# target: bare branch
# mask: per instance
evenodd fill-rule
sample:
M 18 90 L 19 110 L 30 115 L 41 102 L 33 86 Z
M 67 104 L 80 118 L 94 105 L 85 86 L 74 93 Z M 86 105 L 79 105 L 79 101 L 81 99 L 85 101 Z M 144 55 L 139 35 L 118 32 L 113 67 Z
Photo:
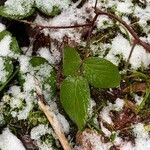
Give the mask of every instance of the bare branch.
M 46 25 L 48 26 L 42 25 L 35 23 L 25 20 L 17 20 L 17 21 L 27 24 L 38 27 L 42 29 L 46 28 L 51 29 L 64 29 L 75 28 L 86 27 L 91 26 L 90 22 L 89 24 L 79 24 L 75 25 L 61 26 L 54 26 Z
M 101 15 L 105 15 L 112 19 L 113 19 L 119 22 L 126 27 L 126 28 L 134 38 L 137 42 L 137 44 L 141 45 L 142 46 L 148 51 L 150 52 L 150 44 L 147 43 L 141 40 L 134 30 L 129 26 L 131 25 L 129 25 L 119 17 L 113 14 L 106 12 L 105 12 L 101 10 L 98 10 L 97 8 L 96 13 L 96 14 Z

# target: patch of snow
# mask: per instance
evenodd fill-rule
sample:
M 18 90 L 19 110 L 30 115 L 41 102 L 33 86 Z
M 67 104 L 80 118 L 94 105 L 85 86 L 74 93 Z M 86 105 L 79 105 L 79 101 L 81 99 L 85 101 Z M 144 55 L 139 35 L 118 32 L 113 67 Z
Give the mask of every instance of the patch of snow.
M 23 73 L 27 73 L 30 69 L 29 68 L 29 60 L 32 58 L 25 56 L 27 55 L 21 55 L 19 58 L 20 67 L 20 71 Z
M 136 95 L 138 94 L 134 94 L 134 100 L 136 101 L 136 105 L 140 105 L 143 100 L 143 97 L 141 96 Z
M 139 22 L 141 24 L 145 24 L 148 19 L 149 21 L 150 13 L 150 2 L 147 2 L 147 5 L 145 9 L 142 8 L 137 5 L 135 6 L 134 11 L 134 15 L 136 16 L 140 19 Z
M 131 46 L 128 40 L 123 37 L 124 36 L 119 35 L 115 37 L 112 42 L 112 46 L 110 51 L 106 57 L 106 59 L 107 59 L 113 63 L 117 65 L 118 65 L 119 61 L 119 57 L 117 60 L 116 55 L 118 55 L 118 54 L 122 56 L 125 61 L 127 61 L 128 58 L 131 50 Z M 131 68 L 136 69 L 140 67 L 142 64 L 145 68 L 146 67 L 150 64 L 150 54 L 142 47 L 138 45 L 134 48 L 131 58 L 130 59 Z
M 7 0 L 5 3 L 6 10 L 4 11 L 8 14 L 15 15 L 26 15 L 24 14 L 29 13 L 32 7 L 34 0 Z
M 0 56 L 4 57 L 8 57 L 17 58 L 18 56 L 18 54 L 16 54 L 10 49 L 10 45 L 12 41 L 12 37 L 9 35 L 5 35 L 4 37 L 0 42 Z
M 121 12 L 122 13 L 132 13 L 133 7 L 133 5 L 131 1 L 130 0 L 126 0 L 123 2 L 117 2 L 117 11 Z
M 68 26 L 78 24 L 84 24 L 86 23 L 86 19 L 92 18 L 94 14 L 93 8 L 92 10 L 90 5 L 94 3 L 90 1 L 90 2 L 85 3 L 85 4 L 82 8 L 78 9 L 76 8 L 77 4 L 76 3 L 71 5 L 68 9 L 64 10 L 63 10 L 61 14 L 53 18 L 48 20 L 48 19 L 46 20 L 40 16 L 38 15 L 35 20 L 35 23 L 43 25 L 52 26 Z M 45 29 L 41 31 L 44 32 L 45 35 L 50 35 L 51 38 L 59 41 L 63 41 L 63 39 L 66 35 L 70 39 L 77 42 L 78 44 L 81 40 L 81 31 L 78 27 L 78 29 L 55 29 L 53 30 Z M 90 9 L 90 11 L 86 11 L 89 9 Z
M 68 0 L 60 0 L 62 1 L 58 0 L 50 0 L 52 1 L 46 0 L 41 0 L 43 1 L 39 0 L 35 0 L 35 1 L 37 7 L 42 9 L 43 10 L 45 11 L 43 12 L 51 13 L 52 11 L 54 6 L 56 6 L 60 9 L 62 10 L 63 9 L 67 9 L 70 3 L 70 1 Z
M 111 109 L 112 111 L 112 105 L 110 102 L 109 105 L 103 108 L 100 114 L 101 118 L 108 123 L 111 124 L 113 123 L 111 119 L 110 114 L 109 113 Z
M 59 113 L 57 115 L 58 121 L 59 121 L 62 128 L 65 133 L 68 134 L 70 130 L 70 126 L 68 122 L 65 118 L 64 116 Z
M 0 149 L 3 150 L 25 150 L 25 148 L 19 139 L 13 134 L 12 134 L 8 128 L 5 128 L 0 136 Z
M 119 98 L 117 98 L 114 105 L 116 111 L 119 111 L 123 108 L 124 104 L 124 100 Z
M 101 128 L 102 132 L 106 135 L 104 136 L 110 137 L 111 136 L 111 132 L 106 128 L 104 126 L 102 122 L 101 123 Z
M 51 54 L 49 48 L 43 47 L 39 49 L 38 52 L 39 55 L 47 60 L 50 64 L 54 64 L 54 57 L 52 56 L 52 52 Z
M 101 140 L 101 135 L 99 135 L 93 132 L 91 133 L 89 133 L 85 131 L 81 134 L 83 134 L 81 141 L 82 139 L 82 144 L 84 144 L 76 149 L 79 150 L 87 150 L 89 147 L 93 150 L 108 150 L 112 145 L 113 144 L 109 142 L 107 143 L 102 143 Z
M 30 134 L 31 138 L 36 140 L 41 139 L 39 138 L 47 133 L 51 134 L 51 129 L 47 127 L 49 126 L 47 125 L 39 124 L 39 125 L 31 129 L 31 133 Z
M 110 124 L 114 124 L 113 123 L 110 116 L 110 111 L 113 110 L 119 111 L 122 110 L 122 109 L 124 105 L 124 100 L 123 100 L 119 98 L 117 98 L 115 102 L 115 104 L 109 103 L 108 102 L 108 106 L 104 107 L 100 113 L 100 117 L 105 121 Z
M 0 59 L 0 82 L 4 83 L 7 79 L 7 75 L 10 73 L 6 71 L 5 66 L 5 61 L 1 56 Z
M 6 26 L 4 24 L 0 23 L 0 32 L 4 31 L 6 28 Z
M 146 150 L 149 150 L 150 148 L 150 138 L 149 134 L 144 128 L 144 124 L 140 123 L 139 123 L 135 125 L 133 131 L 134 133 L 136 138 L 135 139 L 135 149 L 138 150 L 144 150 L 142 149 Z

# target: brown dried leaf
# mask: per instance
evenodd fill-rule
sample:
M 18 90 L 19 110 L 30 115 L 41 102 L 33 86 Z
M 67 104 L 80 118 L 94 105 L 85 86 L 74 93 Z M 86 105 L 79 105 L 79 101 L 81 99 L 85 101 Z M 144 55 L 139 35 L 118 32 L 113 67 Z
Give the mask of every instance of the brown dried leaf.
M 131 85 L 123 89 L 124 94 L 125 93 L 132 92 L 130 91 L 135 92 L 145 92 L 145 91 L 148 87 L 148 85 L 147 84 L 143 82 L 144 83 L 139 82 L 141 83 L 138 82 L 136 82 Z

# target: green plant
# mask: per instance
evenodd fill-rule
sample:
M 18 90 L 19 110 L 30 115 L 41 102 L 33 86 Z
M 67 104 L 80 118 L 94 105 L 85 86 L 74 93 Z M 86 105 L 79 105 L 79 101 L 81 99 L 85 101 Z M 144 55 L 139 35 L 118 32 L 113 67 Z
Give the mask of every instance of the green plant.
M 35 10 L 37 9 L 41 12 L 45 14 L 45 15 L 52 16 L 52 17 L 58 15 L 61 11 L 63 9 L 69 5 L 70 1 L 68 0 L 64 0 L 63 3 L 58 1 L 57 2 L 44 0 L 40 1 L 42 0 L 7 0 L 4 5 L 5 6 L 0 6 L 0 15 L 7 18 L 16 19 L 21 19 L 26 18 L 34 14 Z
M 88 111 L 90 104 L 90 91 L 89 84 L 94 87 L 99 88 L 112 88 L 118 86 L 120 82 L 120 75 L 118 69 L 115 65 L 108 61 L 104 59 L 96 57 L 92 57 L 86 58 L 82 61 L 81 59 L 75 48 L 67 47 L 64 48 L 63 63 L 63 70 L 64 74 L 66 77 L 62 83 L 61 85 L 60 94 L 60 99 L 63 107 L 66 112 L 72 120 L 74 122 L 75 122 L 80 130 L 84 127 L 87 121 L 88 117 Z

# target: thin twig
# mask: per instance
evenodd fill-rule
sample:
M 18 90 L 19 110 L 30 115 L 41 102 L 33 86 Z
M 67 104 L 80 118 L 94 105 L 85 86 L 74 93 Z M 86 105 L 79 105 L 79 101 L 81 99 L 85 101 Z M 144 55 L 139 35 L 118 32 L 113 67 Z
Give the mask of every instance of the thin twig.
M 132 55 L 134 49 L 137 43 L 138 42 L 134 41 L 132 47 L 131 46 L 131 51 L 130 52 L 126 63 L 125 70 L 129 69 L 128 68 L 130 59 Z
M 43 25 L 35 23 L 25 20 L 17 20 L 17 21 L 27 24 L 38 27 L 42 29 L 46 28 L 51 29 L 65 29 L 74 28 L 87 27 L 92 25 L 90 24 L 79 24 L 75 25 L 61 26 L 53 26 L 47 25 L 48 26 L 44 25 Z
M 137 42 L 137 44 L 141 45 L 142 46 L 148 51 L 150 52 L 150 44 L 147 43 L 141 40 L 134 30 L 129 26 L 131 25 L 129 25 L 119 17 L 113 14 L 106 12 L 105 12 L 101 10 L 97 9 L 96 12 L 96 14 L 101 15 L 105 15 L 112 19 L 113 19 L 119 22 L 126 27 L 126 28 L 134 38 Z
M 59 140 L 64 150 L 71 150 L 71 146 L 70 146 L 68 141 L 63 132 L 61 126 L 60 128 L 60 124 L 54 112 L 51 111 L 50 108 L 46 102 L 43 94 L 42 93 L 41 88 L 40 90 L 39 84 L 36 78 L 35 79 L 35 84 L 37 95 L 38 100 L 38 104 L 40 108 L 44 113 L 49 121 L 51 125 L 54 130 L 54 131 L 58 137 Z

